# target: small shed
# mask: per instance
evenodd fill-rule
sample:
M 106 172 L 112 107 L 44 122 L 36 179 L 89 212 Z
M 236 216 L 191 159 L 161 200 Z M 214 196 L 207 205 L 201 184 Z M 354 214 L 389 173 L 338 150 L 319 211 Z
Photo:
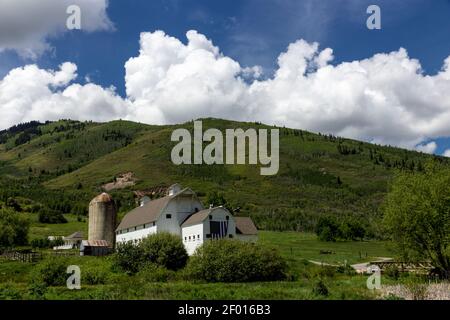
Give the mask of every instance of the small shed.
M 66 246 L 71 246 L 71 248 L 79 248 L 83 239 L 83 233 L 80 231 L 78 231 L 68 236 L 63 238 L 65 247 Z
M 106 240 L 84 240 L 81 242 L 80 251 L 80 255 L 83 256 L 104 256 L 110 254 L 112 250 L 109 244 Z

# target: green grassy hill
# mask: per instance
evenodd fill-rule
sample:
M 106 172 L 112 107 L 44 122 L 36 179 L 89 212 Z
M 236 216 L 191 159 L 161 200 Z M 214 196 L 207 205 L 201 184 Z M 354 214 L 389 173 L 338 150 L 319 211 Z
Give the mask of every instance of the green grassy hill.
M 125 189 L 110 191 L 118 203 L 121 215 L 134 206 L 133 191 L 171 185 L 176 182 L 193 188 L 204 201 L 208 193 L 214 191 L 222 193 L 230 208 L 237 209 L 237 214 L 252 216 L 260 228 L 275 230 L 311 230 L 320 214 L 332 214 L 357 217 L 376 232 L 376 227 L 380 214 L 380 206 L 388 189 L 389 182 L 398 170 L 421 171 L 427 160 L 434 158 L 446 163 L 447 159 L 392 147 L 380 146 L 332 136 L 285 128 L 280 128 L 280 170 L 276 176 L 260 176 L 258 166 L 238 165 L 188 165 L 174 166 L 170 160 L 170 154 L 175 143 L 170 142 L 170 135 L 175 128 L 181 127 L 193 130 L 193 122 L 174 126 L 152 126 L 124 121 L 115 121 L 107 123 L 81 122 L 64 120 L 45 124 L 33 123 L 0 132 L 0 202 L 6 203 L 11 197 L 60 210 L 65 213 L 85 214 L 90 199 L 102 190 L 101 185 L 113 181 L 122 173 L 133 172 L 136 184 Z M 214 119 L 203 119 L 203 130 L 210 128 L 273 128 L 257 123 L 245 123 Z

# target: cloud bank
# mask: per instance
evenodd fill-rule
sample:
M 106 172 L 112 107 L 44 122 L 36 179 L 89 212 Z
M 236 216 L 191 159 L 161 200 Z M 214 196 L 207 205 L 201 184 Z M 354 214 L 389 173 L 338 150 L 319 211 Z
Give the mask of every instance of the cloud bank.
M 113 26 L 107 15 L 106 11 L 108 4 L 108 0 L 0 0 L 0 51 L 10 50 L 14 50 L 24 57 L 28 58 L 35 59 L 43 53 L 51 48 L 48 40 L 61 34 L 68 31 L 66 27 L 66 21 L 68 17 L 66 11 L 69 5 L 77 5 L 81 8 L 81 13 L 82 30 L 88 32 L 104 30 L 111 30 Z
M 424 75 L 419 61 L 410 57 L 404 48 L 390 53 L 380 53 L 363 60 L 333 64 L 333 52 L 331 48 L 320 49 L 318 44 L 299 40 L 291 44 L 278 58 L 278 68 L 270 79 L 260 79 L 261 68 L 257 66 L 245 68 L 231 58 L 226 56 L 205 36 L 195 31 L 187 31 L 187 43 L 183 42 L 160 31 L 141 33 L 139 54 L 125 62 L 126 97 L 122 98 L 116 94 L 113 88 L 104 88 L 91 83 L 81 85 L 76 83 L 76 65 L 69 63 L 63 64 L 59 70 L 41 70 L 35 64 L 12 70 L 0 82 L 0 127 L 4 128 L 19 122 L 33 120 L 55 120 L 61 118 L 103 121 L 120 118 L 155 124 L 177 123 L 201 117 L 216 117 L 248 121 L 257 121 L 320 132 L 329 133 L 372 142 L 395 145 L 431 153 L 436 151 L 436 143 L 430 141 L 437 137 L 450 136 L 450 57 L 445 60 L 441 72 L 435 75 Z

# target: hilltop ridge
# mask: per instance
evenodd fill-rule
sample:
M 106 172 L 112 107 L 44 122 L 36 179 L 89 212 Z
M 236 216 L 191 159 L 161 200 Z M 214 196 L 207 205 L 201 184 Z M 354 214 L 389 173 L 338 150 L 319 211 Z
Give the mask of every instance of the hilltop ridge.
M 175 166 L 170 159 L 170 151 L 176 143 L 170 141 L 170 135 L 175 128 L 186 128 L 193 131 L 193 121 L 177 125 L 155 126 L 119 120 L 106 123 L 85 122 L 62 120 L 44 123 L 35 122 L 0 131 L 0 171 L 3 190 L 6 183 L 18 186 L 9 191 L 8 195 L 24 197 L 40 203 L 52 198 L 66 203 L 65 211 L 84 212 L 83 205 L 93 196 L 102 191 L 102 186 L 113 183 L 124 174 L 132 174 L 133 182 L 123 188 L 110 190 L 120 206 L 121 213 L 134 206 L 134 194 L 150 189 L 167 186 L 175 182 L 196 190 L 204 201 L 209 193 L 216 192 L 224 197 L 230 207 L 240 213 L 252 216 L 260 228 L 276 230 L 311 230 L 318 216 L 325 214 L 356 217 L 368 225 L 380 218 L 380 206 L 388 189 L 389 182 L 398 170 L 407 170 L 413 172 L 421 171 L 428 160 L 435 159 L 444 163 L 449 163 L 445 158 L 387 146 L 381 146 L 344 138 L 287 128 L 280 128 L 280 170 L 276 176 L 260 176 L 258 166 L 238 165 L 185 165 Z M 275 128 L 261 123 L 239 122 L 208 118 L 202 119 L 204 129 L 215 128 L 222 130 L 229 128 Z M 41 193 L 19 191 L 27 183 L 30 189 L 40 188 Z

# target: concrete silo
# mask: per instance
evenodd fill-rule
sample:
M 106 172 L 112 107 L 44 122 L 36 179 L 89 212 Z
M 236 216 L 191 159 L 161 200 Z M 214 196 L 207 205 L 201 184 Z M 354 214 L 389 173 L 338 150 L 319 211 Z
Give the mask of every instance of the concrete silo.
M 116 213 L 116 209 L 115 204 L 111 196 L 106 193 L 102 193 L 96 197 L 90 202 L 89 207 L 89 226 L 88 239 L 89 241 L 98 240 L 106 240 L 112 248 L 115 244 Z

